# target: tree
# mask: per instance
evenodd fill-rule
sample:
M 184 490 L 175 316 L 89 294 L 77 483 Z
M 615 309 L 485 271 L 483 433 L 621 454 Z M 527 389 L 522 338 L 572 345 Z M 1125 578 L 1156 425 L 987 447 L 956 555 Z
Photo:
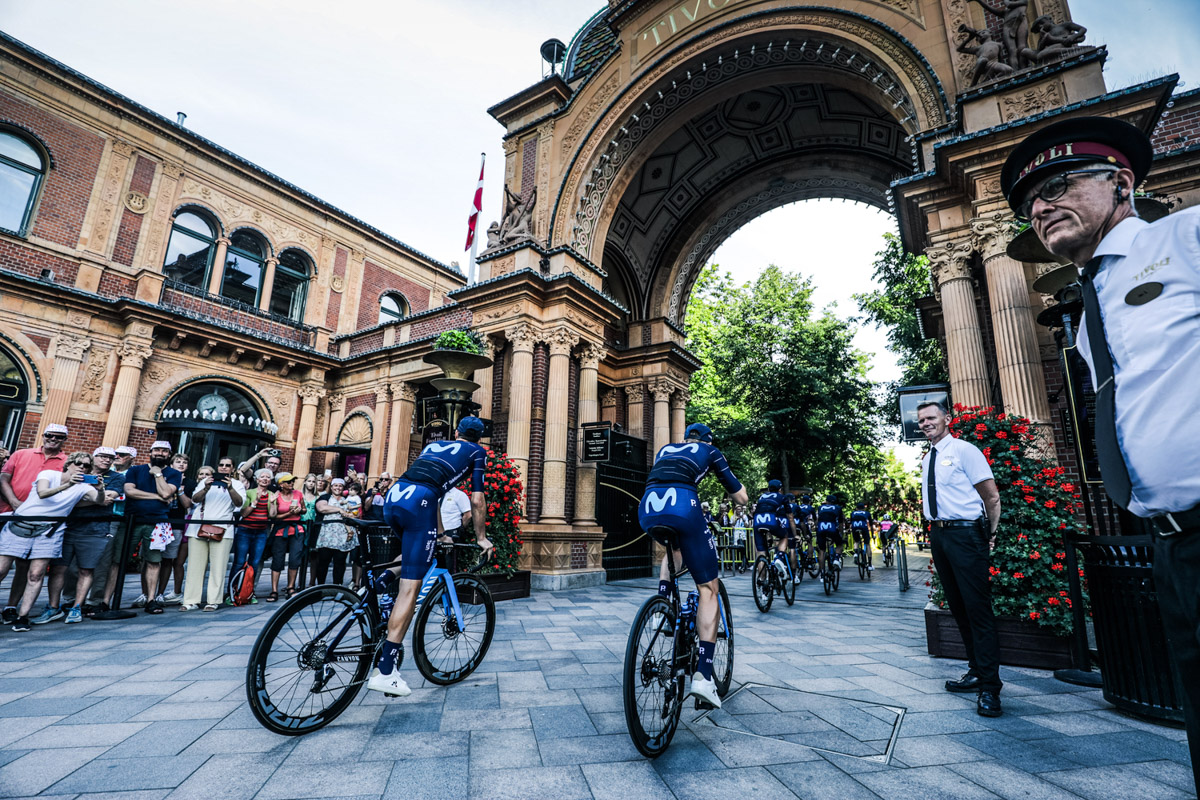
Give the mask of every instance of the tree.
M 853 485 L 880 465 L 877 405 L 867 378 L 867 357 L 852 347 L 853 326 L 827 312 L 815 313 L 810 280 L 769 265 L 755 282 L 738 286 L 714 264 L 703 271 L 694 290 L 687 321 L 688 345 L 704 364 L 692 377 L 690 415 L 712 426 L 736 473 L 748 482 L 778 476 L 786 486 L 839 487 Z
M 896 390 L 901 386 L 946 383 L 949 379 L 941 346 L 937 339 L 925 339 L 920 330 L 916 307 L 917 301 L 931 293 L 931 278 L 928 258 L 904 252 L 899 236 L 888 232 L 884 237 L 884 249 L 877 253 L 873 276 L 884 288 L 854 295 L 865 321 L 887 329 L 888 349 L 897 355 L 902 372 L 901 380 L 888 385 L 885 412 L 887 422 L 898 427 L 900 422 Z

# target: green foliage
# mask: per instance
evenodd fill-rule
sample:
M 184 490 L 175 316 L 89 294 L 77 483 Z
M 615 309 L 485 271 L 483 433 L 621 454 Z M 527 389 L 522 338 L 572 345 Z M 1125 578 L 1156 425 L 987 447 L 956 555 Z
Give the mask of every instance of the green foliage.
M 884 249 L 876 254 L 873 277 L 884 287 L 874 291 L 855 294 L 855 298 L 867 321 L 887 329 L 888 349 L 897 355 L 902 372 L 901 380 L 887 386 L 887 400 L 884 405 L 887 422 L 898 427 L 900 423 L 896 390 L 902 386 L 949 382 L 948 374 L 940 344 L 936 339 L 924 339 L 920 332 L 916 307 L 917 300 L 931 294 L 931 278 L 928 258 L 904 252 L 898 235 L 886 233 Z
M 523 543 L 519 525 L 523 499 L 523 487 L 519 472 L 506 453 L 497 453 L 489 448 L 487 452 L 487 467 L 485 475 L 485 498 L 487 519 L 485 527 L 486 535 L 495 547 L 495 556 L 483 572 L 497 572 L 510 576 L 519 569 L 519 558 Z M 458 486 L 465 492 L 470 493 L 469 480 Z M 468 568 L 473 564 L 460 558 L 460 569 Z
M 481 355 L 484 351 L 484 345 L 480 336 L 477 332 L 467 329 L 455 329 L 445 331 L 438 335 L 434 345 L 434 349 L 459 351 Z
M 710 424 L 734 470 L 754 493 L 770 477 L 780 477 L 787 486 L 869 486 L 869 476 L 880 464 L 877 424 L 878 410 L 867 375 L 867 357 L 852 347 L 853 326 L 827 312 L 818 314 L 813 307 L 811 282 L 802 276 L 786 274 L 775 266 L 767 267 L 754 283 L 738 286 L 714 264 L 703 271 L 693 291 L 687 319 L 688 345 L 704 365 L 692 376 L 689 417 Z M 715 485 L 701 485 L 705 498 L 721 492 Z
M 1063 532 L 1080 527 L 1075 516 L 1080 496 L 1077 487 L 1060 479 L 1065 470 L 1034 455 L 1035 434 L 1028 419 L 994 413 L 994 409 L 956 405 L 951 434 L 981 448 L 992 467 L 1000 496 L 1002 512 L 990 565 L 993 608 L 996 614 L 1027 619 L 1064 636 L 1071 632 L 1073 625 L 1066 570 Z M 932 580 L 931 599 L 941 607 L 946 607 L 936 572 Z

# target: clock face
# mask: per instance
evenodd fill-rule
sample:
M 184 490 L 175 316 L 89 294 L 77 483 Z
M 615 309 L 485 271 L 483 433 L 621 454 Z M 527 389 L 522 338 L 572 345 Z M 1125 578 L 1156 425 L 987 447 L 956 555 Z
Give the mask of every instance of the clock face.
M 229 406 L 228 401 L 224 398 L 215 390 L 210 394 L 204 395 L 199 400 L 196 407 L 202 412 L 206 411 L 211 415 L 219 415 L 228 412 Z

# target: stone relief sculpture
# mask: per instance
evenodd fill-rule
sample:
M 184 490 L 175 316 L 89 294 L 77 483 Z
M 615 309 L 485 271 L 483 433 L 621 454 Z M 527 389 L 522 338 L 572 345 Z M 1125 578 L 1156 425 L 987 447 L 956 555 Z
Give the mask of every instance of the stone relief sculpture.
M 955 47 L 960 52 L 977 56 L 972 78 L 971 87 L 977 86 L 981 83 L 998 79 L 1012 75 L 1015 69 L 1005 61 L 1003 45 L 994 39 L 987 29 L 977 30 L 964 24 L 960 24 L 958 31 L 967 34 L 966 38 Z M 970 45 L 972 39 L 978 40 L 979 45 Z
M 1051 15 L 1042 15 L 1034 21 L 1031 32 L 1040 37 L 1036 48 L 1025 48 L 1021 53 L 1028 64 L 1038 66 L 1060 58 L 1068 51 L 1081 46 L 1088 31 L 1085 27 L 1072 22 L 1055 23 Z
M 492 223 L 487 232 L 488 240 L 488 249 L 511 244 L 521 240 L 533 238 L 532 221 L 532 214 L 537 198 L 537 187 L 532 188 L 528 197 L 523 199 L 505 185 L 505 209 L 503 219 L 498 223 Z
M 982 0 L 972 0 L 988 11 L 1002 19 L 1002 35 L 1006 61 L 1013 70 L 1021 69 L 1028 65 L 1023 54 L 1027 48 L 1029 28 L 1027 17 L 1027 8 L 1029 0 L 1000 0 L 1004 5 L 996 6 Z

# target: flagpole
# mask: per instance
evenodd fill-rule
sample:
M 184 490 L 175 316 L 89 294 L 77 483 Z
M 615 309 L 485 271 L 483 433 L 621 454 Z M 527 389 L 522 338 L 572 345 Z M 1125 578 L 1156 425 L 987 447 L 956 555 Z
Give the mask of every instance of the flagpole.
M 471 284 L 476 283 L 478 276 L 477 257 L 479 234 L 480 236 L 479 223 L 477 219 L 473 237 L 472 238 L 468 279 Z M 486 158 L 486 153 L 481 153 L 481 165 L 479 187 L 480 191 L 482 187 L 483 174 Z M 481 207 L 477 212 L 481 212 Z

